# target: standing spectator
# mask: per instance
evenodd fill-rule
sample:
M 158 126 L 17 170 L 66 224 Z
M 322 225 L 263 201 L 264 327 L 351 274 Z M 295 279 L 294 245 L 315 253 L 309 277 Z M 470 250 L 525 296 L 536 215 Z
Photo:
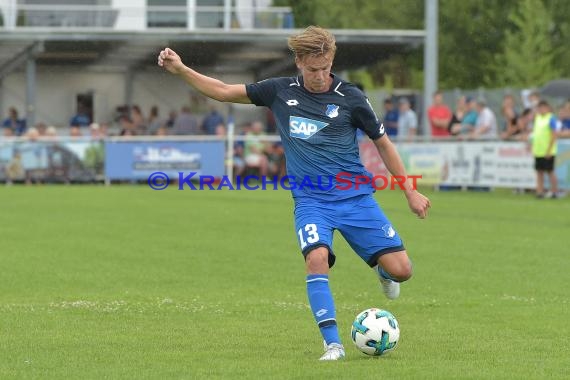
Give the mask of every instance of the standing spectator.
M 467 111 L 466 98 L 465 96 L 461 96 L 457 99 L 455 113 L 454 111 L 448 125 L 448 131 L 451 135 L 455 135 L 458 133 L 454 133 L 454 131 L 461 128 L 461 123 L 463 118 Z
M 520 115 L 515 117 L 508 126 L 506 131 L 502 132 L 500 136 L 502 140 L 508 140 L 527 141 L 529 132 L 528 125 L 531 119 L 532 113 L 531 109 L 527 108 Z
M 485 99 L 479 99 L 477 102 L 477 109 L 478 113 L 477 122 L 473 131 L 468 135 L 472 138 L 496 138 L 498 135 L 497 126 L 497 122 L 495 114 L 489 107 L 487 107 Z
M 556 118 L 553 114 L 549 105 L 546 101 L 542 100 L 537 107 L 537 112 L 535 116 L 532 135 L 532 152 L 535 159 L 535 168 L 537 175 L 537 182 L 536 195 L 538 199 L 547 197 L 556 198 L 558 194 L 557 178 L 554 171 L 557 148 L 556 138 L 557 122 Z M 549 178 L 551 191 L 546 194 L 544 190 L 544 176 L 546 173 Z
M 7 118 L 3 121 L 2 126 L 5 129 L 10 129 L 11 131 L 10 135 L 21 136 L 26 132 L 26 123 L 25 119 L 18 118 L 18 112 L 16 108 L 10 106 L 9 110 L 9 114 Z M 5 133 L 6 136 L 9 133 Z
M 405 97 L 399 98 L 399 107 L 398 130 L 398 140 L 400 141 L 411 142 L 415 137 L 417 135 L 418 121 L 416 113 L 411 109 L 409 100 Z
M 384 116 L 384 121 L 383 123 L 387 134 L 390 138 L 394 139 L 398 134 L 398 119 L 399 117 L 398 110 L 394 108 L 393 102 L 390 98 L 386 98 L 384 102 L 385 115 Z
M 507 129 L 515 127 L 517 116 L 518 114 L 516 110 L 515 104 L 515 100 L 513 96 L 507 93 L 503 98 L 501 109 L 501 114 L 503 119 L 502 122 L 502 126 L 501 130 L 506 131 Z
M 221 125 L 221 126 L 225 126 L 225 122 L 223 117 L 214 106 L 211 106 L 210 111 L 205 117 L 202 123 L 202 130 L 205 134 L 210 135 L 215 135 L 217 127 Z
M 465 99 L 465 107 L 463 116 L 460 123 L 452 125 L 450 131 L 449 131 L 451 135 L 456 136 L 461 139 L 467 136 L 474 130 L 477 123 L 478 114 L 477 109 L 477 104 L 474 98 L 467 96 Z
M 452 113 L 449 107 L 443 103 L 443 95 L 440 91 L 436 91 L 433 95 L 433 103 L 428 109 L 427 113 L 431 128 L 431 133 L 432 137 L 437 137 L 437 138 L 450 136 L 448 129 L 449 122 L 452 118 Z
M 181 113 L 176 117 L 173 128 L 172 135 L 196 135 L 200 134 L 197 118 L 192 114 L 189 106 L 183 106 L 181 109 Z
M 560 128 L 558 132 L 557 136 L 561 138 L 570 138 L 570 100 L 567 100 L 564 104 L 559 111 L 559 118 Z

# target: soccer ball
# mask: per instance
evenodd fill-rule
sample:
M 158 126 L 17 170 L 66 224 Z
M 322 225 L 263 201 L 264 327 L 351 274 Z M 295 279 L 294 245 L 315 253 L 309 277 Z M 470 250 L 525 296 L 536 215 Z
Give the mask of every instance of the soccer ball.
M 356 317 L 352 325 L 351 332 L 351 336 L 354 343 L 359 350 L 367 355 L 376 356 L 382 355 L 394 350 L 398 342 L 400 334 L 399 325 L 395 317 L 389 312 L 385 310 L 374 308 L 370 308 L 359 313 Z

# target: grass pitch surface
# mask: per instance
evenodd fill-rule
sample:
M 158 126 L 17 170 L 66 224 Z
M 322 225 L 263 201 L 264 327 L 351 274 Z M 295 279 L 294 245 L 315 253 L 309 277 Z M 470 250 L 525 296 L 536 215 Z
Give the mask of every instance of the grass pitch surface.
M 570 356 L 569 229 L 570 201 L 566 200 L 539 200 L 506 192 L 484 193 L 427 192 L 434 204 L 428 219 L 421 221 L 409 212 L 402 193 L 382 192 L 375 195 L 402 237 L 414 263 L 415 276 L 403 285 L 400 300 L 386 301 L 372 272 L 350 249 L 338 233 L 334 243 L 338 261 L 330 276 L 336 303 L 340 330 L 348 355 L 343 362 L 317 362 L 323 348 L 306 300 L 303 261 L 297 246 L 290 193 L 282 191 L 151 191 L 147 186 L 0 187 L 0 378 L 100 379 L 105 378 L 169 379 L 244 378 L 300 379 L 405 378 L 566 378 Z M 394 313 L 402 327 L 398 349 L 384 357 L 370 358 L 357 351 L 350 340 L 350 325 L 355 314 L 368 307 L 384 308 Z

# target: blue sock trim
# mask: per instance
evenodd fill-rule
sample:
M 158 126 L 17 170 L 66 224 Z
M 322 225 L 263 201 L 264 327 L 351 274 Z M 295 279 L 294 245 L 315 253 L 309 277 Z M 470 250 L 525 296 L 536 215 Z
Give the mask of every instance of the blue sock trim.
M 311 275 L 307 275 L 306 280 L 307 283 L 312 282 L 318 281 L 323 282 L 328 282 L 328 275 L 324 274 L 309 274 Z
M 392 280 L 390 281 L 398 282 L 397 280 L 392 277 L 389 273 L 385 271 L 382 267 L 378 266 L 378 273 L 382 278 Z

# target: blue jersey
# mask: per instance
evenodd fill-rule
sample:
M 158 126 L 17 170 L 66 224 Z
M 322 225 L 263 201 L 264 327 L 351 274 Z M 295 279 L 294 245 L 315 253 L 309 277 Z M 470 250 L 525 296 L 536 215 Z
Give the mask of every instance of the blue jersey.
M 366 96 L 353 84 L 346 82 L 331 74 L 333 81 L 329 91 L 322 93 L 311 93 L 303 86 L 303 77 L 274 78 L 246 85 L 248 98 L 256 105 L 269 107 L 273 112 L 284 147 L 288 175 L 296 182 L 291 191 L 294 198 L 309 198 L 332 201 L 354 197 L 363 194 L 371 194 L 374 190 L 371 184 L 355 185 L 356 177 L 362 182 L 362 176 L 373 178 L 361 163 L 356 131 L 361 128 L 372 140 L 381 138 L 385 132 Z

